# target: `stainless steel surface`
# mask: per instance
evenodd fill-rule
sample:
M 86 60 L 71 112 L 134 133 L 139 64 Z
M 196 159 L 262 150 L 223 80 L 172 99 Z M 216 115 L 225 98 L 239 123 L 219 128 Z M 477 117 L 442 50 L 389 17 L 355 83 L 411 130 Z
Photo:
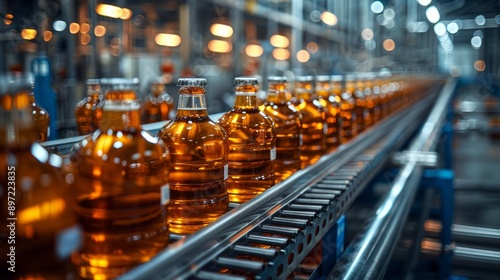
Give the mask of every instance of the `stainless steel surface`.
M 398 112 L 364 132 L 347 144 L 339 147 L 337 151 L 321 158 L 318 163 L 300 171 L 262 194 L 232 210 L 210 225 L 192 235 L 173 244 L 147 263 L 134 269 L 121 278 L 126 279 L 159 279 L 190 278 L 207 269 L 216 270 L 213 263 L 221 265 L 216 261 L 224 252 L 224 258 L 238 242 L 245 242 L 276 245 L 282 248 L 280 255 L 270 265 L 265 267 L 259 277 L 267 279 L 283 278 L 296 268 L 299 262 L 334 224 L 337 217 L 343 213 L 364 186 L 357 181 L 369 180 L 381 167 L 392 150 L 407 139 L 418 125 L 418 119 L 422 117 L 434 98 L 430 96 L 406 110 Z M 308 211 L 313 208 L 318 210 L 310 226 L 303 229 L 296 227 L 283 227 L 272 223 L 272 217 L 281 216 L 281 211 L 289 210 L 294 211 L 301 210 Z M 328 200 L 302 197 L 318 184 L 339 189 L 337 184 L 343 184 L 343 194 Z M 334 175 L 337 170 L 349 170 L 357 180 L 335 180 L 329 179 L 323 182 L 323 178 Z M 277 233 L 284 237 L 263 236 L 264 231 Z
M 373 214 L 364 231 L 358 234 L 349 246 L 330 274 L 328 279 L 381 279 L 385 272 L 397 240 L 400 235 L 416 192 L 422 169 L 415 161 L 409 161 L 399 172 L 386 196 Z M 426 152 L 434 150 L 445 114 L 448 105 L 456 87 L 456 80 L 449 79 L 443 89 L 430 114 L 417 137 L 410 146 L 409 152 Z

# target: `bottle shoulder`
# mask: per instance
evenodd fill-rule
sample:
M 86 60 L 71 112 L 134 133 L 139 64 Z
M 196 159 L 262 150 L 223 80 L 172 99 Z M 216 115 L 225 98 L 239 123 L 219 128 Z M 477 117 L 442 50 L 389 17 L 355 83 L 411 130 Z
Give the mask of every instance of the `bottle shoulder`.
M 219 139 L 227 142 L 227 136 L 222 126 L 212 120 L 208 116 L 201 118 L 175 117 L 163 126 L 158 132 L 157 137 L 161 139 L 165 142 L 179 141 L 183 142 L 203 140 L 214 140 Z

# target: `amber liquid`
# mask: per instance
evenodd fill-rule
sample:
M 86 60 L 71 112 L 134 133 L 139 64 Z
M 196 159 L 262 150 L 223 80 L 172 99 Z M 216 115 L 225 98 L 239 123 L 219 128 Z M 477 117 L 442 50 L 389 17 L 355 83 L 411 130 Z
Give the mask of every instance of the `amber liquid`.
M 340 99 L 335 96 L 330 94 L 329 86 L 329 82 L 321 83 L 318 82 L 316 85 L 316 93 L 319 99 L 320 104 L 325 108 L 325 116 L 327 125 L 326 136 L 325 135 L 326 142 L 327 152 L 331 152 L 335 150 L 341 143 L 341 139 L 342 120 Z
M 277 138 L 276 143 L 276 160 L 274 160 L 275 179 L 277 183 L 284 180 L 301 168 L 300 149 L 302 141 L 300 114 L 291 104 L 286 101 L 284 85 L 270 85 L 267 102 L 263 112 L 273 120 L 275 132 Z
M 169 198 L 168 179 L 168 158 L 165 146 L 155 138 L 141 129 L 139 105 L 132 91 L 116 91 L 106 94 L 110 100 L 105 103 L 101 125 L 95 133 L 83 140 L 71 156 L 72 168 L 76 171 L 75 188 L 77 199 L 77 213 L 84 232 L 84 241 L 82 249 L 71 257 L 79 275 L 84 278 L 95 278 L 104 279 L 115 278 L 141 263 L 148 261 L 168 244 L 169 237 L 168 226 L 166 221 Z M 120 104 L 120 100 L 125 100 L 128 104 Z
M 327 142 L 327 138 L 331 135 L 327 135 L 329 126 L 327 125 L 326 118 L 326 111 L 319 101 L 315 99 L 311 93 L 312 89 L 312 85 L 307 86 L 298 83 L 297 86 L 309 87 L 307 89 L 301 88 L 295 88 L 295 96 L 299 103 L 294 107 L 298 110 L 302 117 L 301 126 L 302 140 L 302 144 L 300 148 L 300 156 L 302 163 L 301 168 L 304 168 L 318 161 L 321 156 L 326 152 Z
M 34 129 L 36 131 L 37 137 L 37 141 L 38 141 L 42 142 L 47 140 L 48 138 L 49 126 L 50 118 L 48 112 L 36 104 L 34 94 L 30 92 L 29 97 L 30 95 L 31 110 L 33 119 Z
M 171 113 L 173 109 L 173 101 L 171 97 L 167 93 L 163 92 L 153 92 L 145 98 L 145 102 L 141 108 L 142 122 L 144 124 L 157 122 L 164 121 L 171 119 Z
M 169 223 L 170 231 L 179 234 L 190 234 L 211 223 L 227 211 L 228 205 L 228 198 L 226 181 L 228 176 L 228 163 L 229 145 L 226 134 L 222 128 L 208 117 L 205 102 L 204 89 L 200 87 L 184 87 L 180 89 L 179 104 L 177 115 L 158 132 L 158 137 L 167 144 L 171 160 L 169 178 L 171 194 L 171 203 L 169 209 Z
M 229 177 L 227 181 L 227 185 L 230 202 L 242 203 L 247 201 L 266 190 L 274 185 L 275 178 L 273 161 L 276 153 L 275 146 L 275 137 L 273 129 L 273 124 L 270 118 L 259 110 L 257 106 L 257 99 L 255 93 L 255 88 L 251 86 L 241 87 L 237 88 L 234 108 L 222 116 L 218 122 L 228 135 L 229 143 Z
M 28 94 L 0 95 L 0 169 L 1 189 L 0 196 L 1 218 L 5 223 L 0 229 L 0 233 L 3 237 L 0 246 L 1 251 L 0 258 L 4 276 L 9 275 L 16 279 L 65 279 L 71 268 L 67 260 L 71 251 L 76 249 L 80 242 L 81 235 L 76 226 L 76 218 L 74 214 L 65 175 L 58 165 L 49 164 L 49 160 L 55 164 L 63 162 L 57 155 L 49 155 L 48 151 L 35 142 L 38 136 L 33 133 L 34 125 L 31 109 L 32 102 Z M 11 257 L 11 246 L 14 246 L 15 274 L 7 270 Z M 15 235 L 14 239 L 6 238 Z M 67 239 L 69 243 L 62 242 Z M 15 225 L 9 228 L 11 224 Z
M 100 93 L 93 93 L 84 98 L 84 99 L 77 103 L 75 110 L 75 115 L 77 123 L 77 130 L 80 135 L 86 135 L 91 133 L 95 131 L 99 126 L 100 122 L 102 118 L 102 106 L 101 101 L 99 97 Z
M 341 125 L 340 134 L 341 143 L 344 144 L 351 140 L 355 136 L 357 135 L 356 117 L 354 100 L 351 93 L 341 88 L 340 84 L 337 89 L 334 85 L 333 93 L 337 97 L 335 98 L 339 97 Z

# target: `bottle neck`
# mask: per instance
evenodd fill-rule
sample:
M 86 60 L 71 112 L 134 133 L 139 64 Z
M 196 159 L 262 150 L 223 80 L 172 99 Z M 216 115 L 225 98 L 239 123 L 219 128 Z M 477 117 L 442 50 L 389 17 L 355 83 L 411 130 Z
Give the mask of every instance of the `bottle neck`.
M 113 130 L 113 131 L 120 130 L 140 129 L 141 125 L 140 103 L 138 101 L 135 97 L 135 93 L 126 93 L 121 95 L 120 94 L 112 95 L 108 95 L 104 102 L 102 120 L 98 128 L 102 131 Z
M 256 94 L 257 90 L 255 87 L 248 85 L 246 86 L 240 86 L 236 88 L 234 108 L 247 109 L 251 109 L 258 108 L 258 103 Z
M 285 103 L 286 101 L 286 94 L 285 90 L 286 88 L 285 84 L 279 83 L 270 83 L 268 87 L 268 89 L 267 102 L 272 103 Z
M 37 136 L 34 132 L 34 127 L 31 114 L 29 109 L 20 109 L 16 110 L 12 110 L 6 111 L 0 110 L 0 147 L 11 149 L 16 149 L 29 147 L 37 140 Z
M 29 102 L 32 106 L 37 104 L 36 103 L 35 97 L 33 92 L 29 92 L 31 93 L 28 93 Z
M 177 116 L 194 116 L 199 117 L 208 115 L 206 102 L 205 91 L 201 88 L 192 86 L 194 87 L 188 87 L 182 88 L 179 92 L 179 96 L 177 112 Z

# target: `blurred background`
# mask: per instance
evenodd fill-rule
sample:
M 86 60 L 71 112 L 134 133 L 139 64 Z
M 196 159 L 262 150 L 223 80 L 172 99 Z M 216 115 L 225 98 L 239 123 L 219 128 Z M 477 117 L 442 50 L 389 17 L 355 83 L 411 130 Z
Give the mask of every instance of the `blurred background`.
M 57 99 L 57 122 L 58 139 L 76 135 L 74 110 L 76 103 L 85 96 L 85 81 L 92 78 L 115 77 L 138 77 L 141 82 L 140 96 L 144 97 L 149 91 L 148 82 L 159 77 L 174 100 L 177 96 L 176 80 L 180 77 L 198 76 L 208 78 L 207 96 L 209 113 L 225 112 L 232 106 L 232 83 L 235 76 L 256 75 L 261 76 L 264 88 L 266 77 L 271 75 L 342 74 L 349 72 L 366 71 L 401 73 L 438 73 L 459 77 L 463 82 L 478 83 L 488 92 L 495 93 L 500 71 L 500 21 L 500 1 L 452 0 L 361 0 L 357 1 L 341 0 L 160 0 L 0 0 L 0 72 L 28 72 L 39 71 L 34 60 L 41 57 L 49 61 L 45 73 Z

